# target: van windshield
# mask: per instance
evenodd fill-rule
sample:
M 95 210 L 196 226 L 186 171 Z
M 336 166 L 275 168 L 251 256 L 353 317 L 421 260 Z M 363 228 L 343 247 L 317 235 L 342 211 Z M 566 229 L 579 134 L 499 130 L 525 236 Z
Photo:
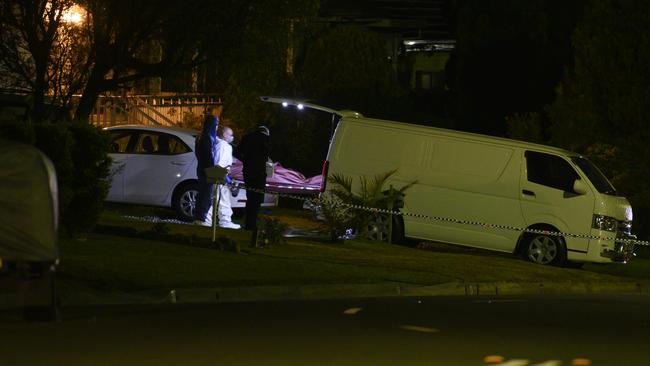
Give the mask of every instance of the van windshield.
M 612 195 L 616 195 L 617 193 L 615 189 L 609 181 L 600 170 L 599 168 L 595 166 L 592 162 L 587 159 L 583 157 L 573 157 L 572 160 L 582 171 L 588 178 L 599 192 L 605 194 Z

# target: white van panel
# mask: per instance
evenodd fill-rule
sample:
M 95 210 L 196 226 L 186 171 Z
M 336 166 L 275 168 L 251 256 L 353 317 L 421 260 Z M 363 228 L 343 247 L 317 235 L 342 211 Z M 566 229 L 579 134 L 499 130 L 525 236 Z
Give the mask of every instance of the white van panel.
M 362 125 L 363 121 L 354 120 L 338 125 L 337 140 L 346 142 L 333 147 L 330 172 L 356 177 L 363 176 L 371 177 L 394 169 L 398 171 L 389 182 L 398 188 L 413 181 L 419 182 L 408 190 L 406 196 L 404 212 L 511 225 L 523 225 L 518 195 L 521 160 L 514 158 L 516 148 L 487 144 L 479 144 L 458 139 L 451 140 L 407 130 L 399 130 L 395 128 L 373 126 L 372 135 L 368 136 L 368 127 Z M 519 232 L 493 229 L 489 230 L 480 227 L 405 217 L 406 235 L 505 251 L 513 251 Z M 355 178 L 353 186 L 358 186 L 359 180 Z

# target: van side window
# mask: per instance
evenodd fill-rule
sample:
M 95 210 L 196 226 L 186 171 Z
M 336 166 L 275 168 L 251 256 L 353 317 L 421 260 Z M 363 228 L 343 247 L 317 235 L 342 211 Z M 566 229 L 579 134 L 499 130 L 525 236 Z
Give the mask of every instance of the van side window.
M 527 177 L 528 181 L 535 183 L 569 192 L 573 192 L 573 185 L 575 180 L 580 178 L 574 169 L 567 161 L 557 156 L 538 152 L 526 151 Z

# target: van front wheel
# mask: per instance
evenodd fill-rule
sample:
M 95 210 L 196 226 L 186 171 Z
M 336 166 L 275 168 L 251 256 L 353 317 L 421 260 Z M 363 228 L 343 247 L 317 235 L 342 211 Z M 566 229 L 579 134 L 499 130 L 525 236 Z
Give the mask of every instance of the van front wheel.
M 537 234 L 535 234 L 530 236 L 526 246 L 525 255 L 531 261 L 538 264 L 547 265 L 562 265 L 566 259 L 566 249 L 563 243 L 559 237 Z

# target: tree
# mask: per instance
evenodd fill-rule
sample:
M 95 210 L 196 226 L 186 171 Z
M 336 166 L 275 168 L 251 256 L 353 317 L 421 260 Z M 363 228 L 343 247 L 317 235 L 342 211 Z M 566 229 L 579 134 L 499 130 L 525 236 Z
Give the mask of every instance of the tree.
M 403 94 L 394 78 L 386 49 L 386 41 L 376 34 L 354 26 L 342 26 L 322 30 L 309 39 L 303 62 L 299 67 L 301 93 L 336 108 L 351 109 L 367 114 L 386 117 L 393 114 L 395 108 L 400 108 L 397 99 Z
M 642 231 L 648 232 L 650 228 L 650 169 L 647 162 L 650 158 L 650 149 L 647 141 L 650 136 L 650 126 L 647 122 L 650 111 L 650 13 L 650 3 L 643 1 L 609 0 L 589 0 L 586 5 L 584 16 L 575 31 L 573 38 L 573 45 L 575 49 L 575 67 L 569 70 L 557 91 L 557 99 L 548 109 L 552 122 L 551 133 L 554 143 L 570 149 L 589 154 L 613 181 L 614 185 L 631 200 L 635 210 L 635 221 L 640 222 Z
M 110 1 L 90 0 L 18 0 L 2 2 L 0 7 L 1 33 L 0 58 L 3 68 L 10 71 L 15 84 L 24 85 L 33 95 L 32 121 L 41 121 L 44 116 L 45 96 L 53 96 L 57 102 L 71 109 L 70 101 L 72 94 L 81 92 L 82 96 L 75 110 L 75 120 L 87 120 L 100 93 L 130 86 L 134 81 L 149 77 L 161 76 L 179 68 L 190 67 L 202 61 L 194 57 L 207 28 L 212 26 L 206 8 L 219 7 L 219 2 L 204 0 L 187 1 L 119 0 Z M 65 21 L 66 13 L 74 6 L 80 7 L 85 16 L 80 25 Z
M 127 87 L 134 81 L 150 77 L 162 76 L 180 68 L 189 68 L 198 62 L 194 55 L 204 32 L 210 21 L 204 8 L 212 2 L 199 0 L 187 2 L 175 1 L 137 0 L 139 1 L 123 0 L 104 1 L 100 0 L 85 0 L 84 3 L 90 15 L 89 25 L 90 61 L 87 67 L 88 76 L 75 115 L 76 120 L 85 120 L 91 113 L 97 98 L 101 92 Z
M 546 0 L 499 0 L 487 2 L 483 0 L 459 0 L 455 3 L 457 23 L 456 34 L 457 46 L 447 66 L 449 86 L 451 90 L 455 113 L 456 128 L 469 131 L 503 136 L 506 131 L 505 117 L 519 113 L 543 113 L 543 107 L 554 100 L 554 88 L 561 79 L 564 67 L 570 66 L 571 56 L 570 36 L 581 9 L 581 1 L 562 2 Z
M 45 96 L 50 90 L 53 82 L 56 78 L 51 67 L 52 64 L 62 64 L 62 60 L 66 58 L 69 53 L 61 52 L 66 46 L 62 44 L 62 36 L 66 34 L 63 15 L 74 4 L 69 0 L 14 0 L 0 3 L 0 64 L 8 73 L 5 77 L 7 86 L 30 90 L 33 94 L 32 105 L 30 109 L 31 120 L 40 122 L 45 116 Z
M 213 66 L 216 74 L 213 83 L 208 87 L 227 96 L 225 100 L 224 116 L 233 120 L 240 128 L 249 129 L 262 122 L 259 117 L 270 118 L 268 110 L 258 101 L 261 95 L 294 93 L 295 77 L 293 71 L 294 58 L 292 53 L 310 17 L 315 16 L 320 2 L 316 0 L 269 0 L 267 1 L 249 1 L 245 9 L 234 12 L 240 16 L 237 26 L 233 26 L 232 20 L 227 21 L 230 27 L 222 27 L 215 30 L 222 34 L 214 34 L 221 42 L 214 47 Z

